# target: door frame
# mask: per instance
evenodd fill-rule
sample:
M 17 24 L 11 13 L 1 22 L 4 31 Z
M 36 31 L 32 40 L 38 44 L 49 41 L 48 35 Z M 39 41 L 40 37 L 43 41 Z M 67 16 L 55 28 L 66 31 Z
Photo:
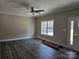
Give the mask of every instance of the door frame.
M 76 19 L 78 22 L 79 16 L 75 16 L 73 17 L 69 17 L 68 20 L 68 32 L 67 37 L 68 43 L 68 47 L 73 48 L 74 48 L 74 39 L 73 41 L 73 45 L 70 45 L 70 30 L 71 24 L 71 20 L 74 20 L 74 23 Z M 74 26 L 75 28 L 75 23 Z M 75 33 L 74 34 L 75 36 Z

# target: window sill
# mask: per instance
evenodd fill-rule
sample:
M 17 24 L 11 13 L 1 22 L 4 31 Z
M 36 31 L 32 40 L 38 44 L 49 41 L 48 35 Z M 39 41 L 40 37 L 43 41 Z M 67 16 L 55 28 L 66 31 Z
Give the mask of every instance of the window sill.
M 53 35 L 49 35 L 41 34 L 41 35 L 49 37 L 53 37 Z

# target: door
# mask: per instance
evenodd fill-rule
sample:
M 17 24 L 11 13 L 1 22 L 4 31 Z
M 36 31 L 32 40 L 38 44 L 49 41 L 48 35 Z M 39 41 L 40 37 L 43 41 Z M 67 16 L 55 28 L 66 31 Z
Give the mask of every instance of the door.
M 78 38 L 79 34 L 79 17 L 71 17 L 69 18 L 68 19 L 68 43 L 69 47 L 74 48 L 74 49 L 77 48 L 79 41 L 78 40 L 79 36 Z

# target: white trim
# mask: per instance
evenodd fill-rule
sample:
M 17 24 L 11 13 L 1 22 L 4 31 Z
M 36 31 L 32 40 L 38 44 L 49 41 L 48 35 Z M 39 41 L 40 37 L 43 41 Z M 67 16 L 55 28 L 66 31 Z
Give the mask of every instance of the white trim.
M 19 40 L 26 39 L 30 39 L 34 37 L 25 37 L 23 38 L 18 38 L 8 39 L 4 39 L 0 40 L 0 42 L 10 41 Z
M 4 14 L 9 15 L 19 16 L 30 17 L 29 15 L 21 14 L 14 13 L 12 12 L 13 13 L 9 12 L 0 11 L 0 14 Z
M 36 38 L 44 40 L 51 41 L 51 42 L 65 47 L 69 47 L 68 46 L 55 41 L 52 41 L 46 38 L 43 38 L 39 36 L 36 36 Z

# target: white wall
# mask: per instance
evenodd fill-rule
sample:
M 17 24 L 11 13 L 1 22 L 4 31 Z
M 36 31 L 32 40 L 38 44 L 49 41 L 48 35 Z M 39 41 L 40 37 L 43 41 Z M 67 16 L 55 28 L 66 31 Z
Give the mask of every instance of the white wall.
M 10 15 L 0 14 L 0 40 L 10 39 L 21 38 L 30 37 L 30 38 L 34 36 L 34 20 L 31 18 L 26 17 L 16 16 Z
M 49 40 L 58 44 L 62 44 L 61 45 L 69 47 L 67 35 L 68 35 L 68 17 L 70 17 L 79 16 L 79 9 L 77 9 L 79 8 L 67 11 L 54 14 L 53 13 L 50 15 L 46 16 L 42 17 L 44 16 L 40 17 L 37 17 L 37 24 L 36 22 L 37 26 L 36 36 L 41 38 L 45 38 Z M 55 23 L 54 24 L 54 36 L 53 37 L 42 35 L 41 34 L 40 30 L 41 32 L 41 21 L 46 20 L 52 20 L 53 19 Z M 78 48 L 79 42 L 76 43 L 75 41 L 74 46 L 75 48 L 74 49 L 79 51 L 79 46 Z M 64 29 L 67 31 L 62 30 Z M 77 41 L 79 41 L 78 39 Z

